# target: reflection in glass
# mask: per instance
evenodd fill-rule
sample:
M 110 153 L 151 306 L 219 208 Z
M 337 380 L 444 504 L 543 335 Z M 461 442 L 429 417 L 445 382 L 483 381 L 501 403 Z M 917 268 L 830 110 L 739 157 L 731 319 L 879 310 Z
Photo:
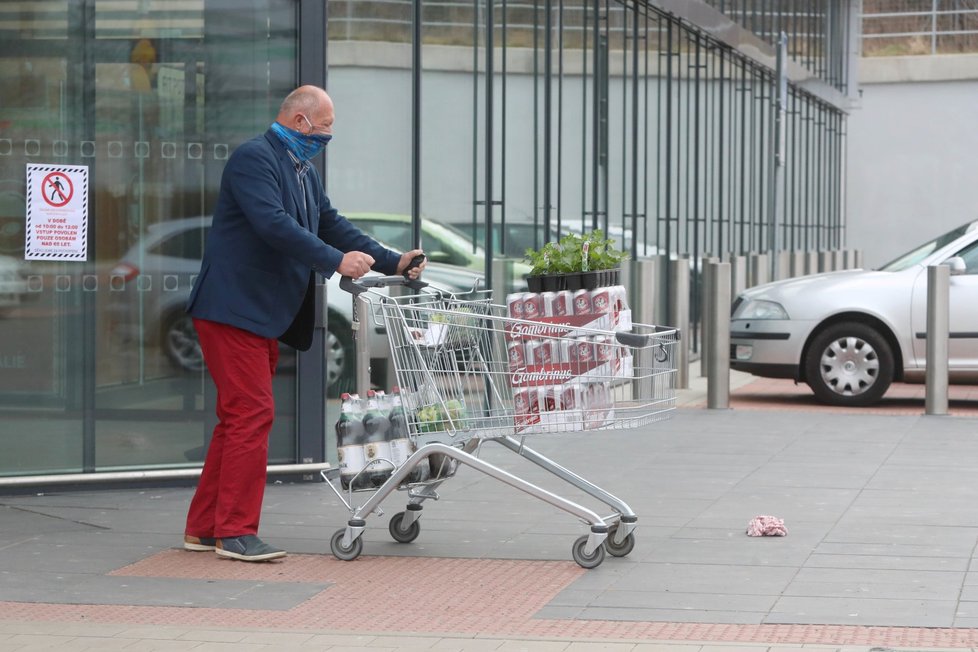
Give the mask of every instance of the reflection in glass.
M 283 97 L 296 85 L 296 7 L 293 1 L 144 3 L 94 2 L 94 21 L 81 2 L 50 2 L 0 3 L 0 371 L 0 475 L 182 466 L 200 463 L 213 422 L 213 396 L 193 329 L 182 309 L 199 266 L 205 234 L 201 221 L 211 213 L 227 155 L 240 143 L 264 131 Z M 24 261 L 25 163 L 89 165 L 88 262 Z M 279 412 L 272 435 L 270 461 L 294 461 L 295 352 L 283 351 L 275 391 Z

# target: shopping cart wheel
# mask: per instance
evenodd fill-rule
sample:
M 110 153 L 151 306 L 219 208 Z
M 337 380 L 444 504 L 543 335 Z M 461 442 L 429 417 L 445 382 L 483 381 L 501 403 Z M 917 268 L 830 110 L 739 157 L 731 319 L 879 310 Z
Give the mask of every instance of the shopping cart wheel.
M 633 550 L 635 543 L 634 533 L 629 533 L 621 543 L 614 542 L 617 528 L 613 528 L 609 531 L 607 539 L 603 543 L 608 553 L 616 557 L 625 557 Z
M 418 536 L 420 532 L 420 521 L 415 520 L 405 529 L 401 528 L 405 516 L 405 512 L 400 512 L 392 516 L 389 523 L 389 531 L 393 539 L 400 543 L 409 543 L 415 540 Z
M 344 547 L 342 543 L 346 530 L 347 529 L 343 528 L 336 531 L 331 538 L 330 543 L 331 553 L 338 559 L 344 561 L 350 561 L 355 559 L 361 554 L 363 546 L 362 538 L 358 537 L 353 541 L 349 547 Z
M 584 551 L 589 538 L 588 535 L 583 535 L 576 540 L 572 547 L 572 556 L 575 562 L 584 568 L 589 569 L 597 567 L 603 562 L 605 555 L 605 551 L 604 547 L 599 545 L 590 555 L 586 555 Z

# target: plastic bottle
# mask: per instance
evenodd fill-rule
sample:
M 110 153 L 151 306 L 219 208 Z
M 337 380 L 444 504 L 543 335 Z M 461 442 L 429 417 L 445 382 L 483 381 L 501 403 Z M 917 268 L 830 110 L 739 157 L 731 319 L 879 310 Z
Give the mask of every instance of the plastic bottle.
M 374 486 L 380 486 L 390 475 L 394 468 L 391 462 L 392 454 L 389 436 L 391 425 L 388 415 L 389 411 L 381 407 L 385 401 L 383 392 L 376 392 L 372 389 L 368 393 L 366 413 L 363 418 L 363 424 L 366 434 L 365 457 L 368 467 L 365 473 Z
M 341 469 L 341 485 L 345 491 L 350 489 L 351 483 L 356 475 L 365 466 L 365 452 L 364 448 L 365 430 L 362 421 L 363 416 L 359 397 L 344 392 L 341 397 L 342 401 L 340 416 L 336 424 L 337 454 Z
M 390 397 L 391 407 L 389 418 L 391 426 L 390 433 L 391 458 L 396 467 L 400 467 L 416 449 L 409 437 L 409 429 L 406 412 L 403 406 L 399 388 L 395 386 Z M 410 482 L 420 482 L 426 480 L 430 474 L 427 458 L 424 458 L 406 479 Z

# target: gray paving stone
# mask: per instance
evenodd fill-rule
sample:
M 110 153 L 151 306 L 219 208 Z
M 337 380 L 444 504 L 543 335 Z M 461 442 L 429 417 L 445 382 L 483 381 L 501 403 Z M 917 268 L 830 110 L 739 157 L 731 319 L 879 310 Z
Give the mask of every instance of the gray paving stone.
M 843 598 L 857 596 L 871 598 L 881 598 L 935 600 L 948 596 L 960 589 L 964 573 L 951 572 L 862 569 L 802 568 L 784 593 L 789 596 L 809 596 L 824 597 L 831 596 Z
M 274 611 L 290 609 L 328 588 L 327 584 L 285 583 L 259 583 L 248 581 L 220 581 L 181 579 L 111 576 L 92 574 L 75 574 L 69 575 L 37 574 L 27 578 L 24 573 L 18 582 L 5 583 L 3 589 L 4 599 L 12 601 L 63 604 L 90 604 L 228 608 L 235 609 L 253 609 L 257 607 Z
M 962 540 L 955 545 L 900 543 L 873 543 L 824 541 L 818 545 L 815 554 L 869 556 L 925 557 L 932 557 L 944 559 L 951 559 L 958 558 L 967 561 L 971 559 L 970 553 L 974 543 L 970 547 L 966 547 L 966 540 Z M 837 529 L 833 531 L 832 537 L 838 536 Z
M 978 533 L 978 527 L 951 527 L 940 525 L 912 524 L 868 521 L 846 514 L 826 538 L 826 542 L 867 544 L 910 545 L 919 546 L 921 550 L 932 549 L 950 549 L 956 551 L 973 551 Z
M 581 611 L 577 618 L 585 620 L 599 620 L 637 622 L 653 622 L 712 623 L 745 624 L 761 624 L 767 612 L 758 612 L 754 613 L 733 609 L 715 611 L 666 609 L 650 609 L 589 607 Z
M 823 554 L 817 551 L 806 563 L 806 568 L 837 568 L 860 569 L 895 570 L 951 571 L 960 572 L 967 570 L 969 559 L 961 557 L 876 555 L 858 554 Z
M 741 536 L 739 532 L 728 541 L 682 538 L 681 531 L 673 540 L 661 543 L 655 548 L 654 559 L 659 562 L 683 564 L 694 563 L 702 563 L 705 559 L 714 564 L 729 565 L 782 566 L 786 565 L 799 566 L 810 554 L 810 549 L 800 549 L 792 547 L 787 541 L 788 537 L 753 537 Z
M 918 627 L 951 627 L 954 622 L 955 600 L 918 600 L 796 597 L 784 597 L 779 600 L 763 622 L 771 624 L 818 624 L 830 622 L 835 624 Z
M 788 586 L 798 571 L 794 566 L 732 566 L 720 564 L 685 564 L 644 563 L 633 566 L 629 572 L 614 583 L 614 589 L 628 591 L 711 593 L 757 595 L 778 595 Z
M 613 589 L 601 593 L 589 601 L 588 608 L 605 608 L 609 609 L 624 608 L 693 610 L 702 611 L 720 611 L 729 610 L 732 605 L 737 605 L 738 610 L 749 612 L 763 613 L 770 610 L 775 600 L 771 595 L 744 595 L 713 593 L 678 592 L 658 591 L 633 591 Z

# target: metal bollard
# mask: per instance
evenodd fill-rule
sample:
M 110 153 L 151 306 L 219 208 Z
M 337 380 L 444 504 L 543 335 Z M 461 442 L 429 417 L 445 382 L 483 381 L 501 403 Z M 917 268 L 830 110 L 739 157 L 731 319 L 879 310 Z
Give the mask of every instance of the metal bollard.
M 747 260 L 746 256 L 739 255 L 735 255 L 730 258 L 731 270 L 731 291 L 734 296 L 738 295 L 748 287 L 747 270 Z
M 791 266 L 792 252 L 786 251 L 782 251 L 777 254 L 775 269 L 775 276 L 769 280 L 773 281 L 782 280 L 791 277 Z
M 844 264 L 844 252 L 841 250 L 832 250 L 832 271 L 839 271 L 845 269 Z
M 493 302 L 497 305 L 506 305 L 506 296 L 511 292 L 515 284 L 515 278 L 514 265 L 517 259 L 505 258 L 495 258 L 493 261 L 492 276 L 492 292 Z
M 712 301 L 713 290 L 709 287 L 710 279 L 707 270 L 711 264 L 715 264 L 720 262 L 719 257 L 707 256 L 702 259 L 702 275 L 703 283 L 701 288 L 700 307 L 701 340 L 700 355 L 700 377 L 707 377 L 707 360 L 709 355 L 710 339 L 707 332 L 708 325 L 712 319 L 711 312 L 713 308 Z
M 750 263 L 749 278 L 749 286 L 752 287 L 764 284 L 769 282 L 769 254 L 753 254 L 749 256 Z
M 805 254 L 805 267 L 806 275 L 811 275 L 819 272 L 819 255 L 817 251 L 807 251 Z
M 847 270 L 853 269 L 854 265 L 854 261 L 853 250 L 846 249 L 842 251 L 842 269 Z
M 710 288 L 710 319 L 706 326 L 708 347 L 704 346 L 704 358 L 708 369 L 707 380 L 707 408 L 712 409 L 729 409 L 730 307 L 731 303 L 730 286 L 730 265 L 726 263 L 713 263 L 707 266 L 704 281 Z
M 628 293 L 628 300 L 633 322 L 644 324 L 657 324 L 657 315 L 661 316 L 663 313 L 657 309 L 660 293 L 658 289 L 661 261 L 656 258 L 639 258 L 629 261 L 623 268 L 623 283 Z
M 797 250 L 792 252 L 791 251 L 790 270 L 791 277 L 800 277 L 806 275 L 805 263 L 806 255 L 804 251 Z
M 946 415 L 948 411 L 948 350 L 949 328 L 949 288 L 950 268 L 945 265 L 933 265 L 928 267 L 927 284 L 927 314 L 925 392 L 925 415 Z
M 680 331 L 680 340 L 678 348 L 676 383 L 676 389 L 688 389 L 689 385 L 689 318 L 689 259 L 682 259 L 669 261 L 672 283 L 669 289 L 669 314 L 671 325 Z
M 817 264 L 818 272 L 821 273 L 832 271 L 832 252 L 827 250 L 824 250 L 817 252 Z

